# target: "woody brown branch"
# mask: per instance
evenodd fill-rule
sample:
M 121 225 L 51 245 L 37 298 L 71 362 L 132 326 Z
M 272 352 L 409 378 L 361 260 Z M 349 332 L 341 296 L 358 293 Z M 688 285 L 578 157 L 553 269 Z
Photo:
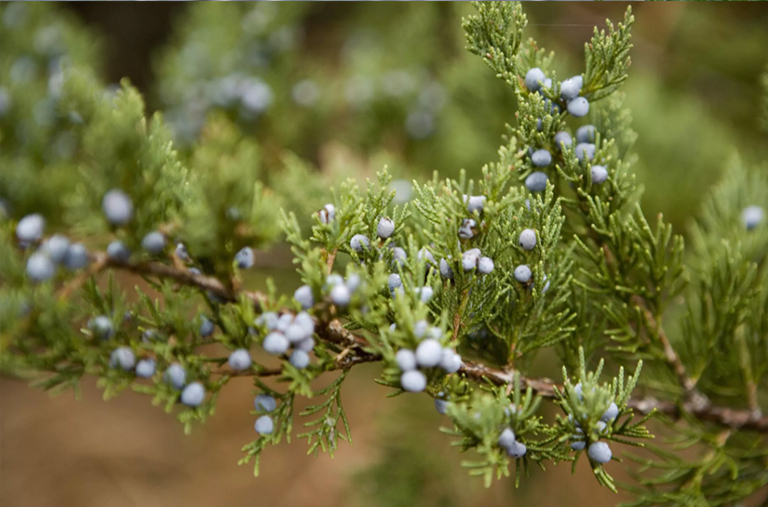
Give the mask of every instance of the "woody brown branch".
M 734 409 L 712 405 L 693 397 L 680 404 L 649 397 L 628 399 L 627 406 L 638 413 L 645 415 L 655 411 L 676 420 L 688 414 L 701 421 L 736 429 L 768 433 L 768 416 L 759 416 L 755 411 Z M 125 263 L 112 260 L 103 253 L 92 254 L 92 259 L 101 266 L 123 269 L 140 275 L 171 279 L 180 283 L 200 288 L 228 301 L 235 301 L 238 295 L 230 290 L 216 278 L 197 274 L 157 262 Z M 371 351 L 367 341 L 344 327 L 337 318 L 326 321 L 315 317 L 315 332 L 320 340 L 343 347 L 347 351 L 330 370 L 346 370 L 358 364 L 381 361 L 382 357 Z M 470 361 L 464 361 L 459 373 L 477 382 L 488 381 L 498 386 L 505 386 L 514 382 L 514 372 L 498 370 Z M 520 375 L 520 384 L 523 389 L 531 388 L 534 393 L 546 398 L 556 398 L 555 389 L 562 387 L 548 378 L 531 378 Z M 278 369 L 263 370 L 259 372 L 232 372 L 224 369 L 214 372 L 231 376 L 277 376 L 282 372 Z M 238 294 L 245 295 L 252 301 L 256 310 L 261 311 L 268 297 L 258 292 L 243 291 Z M 675 372 L 685 373 L 685 369 L 673 349 L 668 345 L 671 352 L 667 360 L 672 364 L 680 363 Z M 663 343 L 670 344 L 663 330 L 656 329 Z

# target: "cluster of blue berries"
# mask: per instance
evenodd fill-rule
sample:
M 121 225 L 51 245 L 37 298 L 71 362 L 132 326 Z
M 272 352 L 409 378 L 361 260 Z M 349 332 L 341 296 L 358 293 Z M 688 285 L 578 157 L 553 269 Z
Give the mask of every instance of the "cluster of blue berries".
M 560 90 L 560 97 L 566 104 L 567 109 L 570 114 L 575 117 L 584 117 L 589 111 L 589 101 L 584 97 L 580 97 L 581 89 L 583 85 L 583 79 L 581 75 L 577 75 L 567 79 L 561 83 Z M 539 67 L 531 68 L 526 74 L 525 79 L 525 86 L 532 92 L 537 92 L 541 93 L 541 89 L 548 89 L 552 87 L 552 80 L 546 77 L 543 71 Z M 559 109 L 556 103 L 553 107 Z
M 46 281 L 54 277 L 59 264 L 71 270 L 78 270 L 87 266 L 89 261 L 87 249 L 80 243 L 70 243 L 69 239 L 62 235 L 55 235 L 40 244 L 39 248 L 27 259 L 26 272 L 29 278 L 37 282 Z M 16 226 L 16 235 L 20 246 L 26 248 L 34 244 L 38 244 L 42 241 L 45 225 L 45 219 L 39 214 L 33 214 L 23 217 Z
M 403 348 L 397 351 L 395 358 L 396 364 L 401 371 L 400 384 L 403 389 L 410 392 L 423 392 L 427 385 L 427 376 L 420 369 L 427 370 L 431 368 L 439 367 L 447 373 L 455 373 L 461 368 L 462 364 L 460 355 L 450 348 L 443 348 L 439 341 L 443 333 L 439 328 L 431 326 L 424 320 L 420 320 L 414 325 L 413 334 L 420 342 L 415 350 Z
M 258 394 L 254 400 L 254 406 L 256 411 L 262 413 L 264 412 L 269 413 L 276 409 L 277 403 L 274 397 L 266 394 Z M 257 418 L 254 427 L 256 432 L 262 435 L 271 434 L 274 430 L 274 423 L 272 419 L 269 415 L 265 414 Z
M 599 440 L 599 437 L 604 435 L 608 429 L 608 425 L 612 423 L 619 415 L 620 411 L 616 403 L 612 402 L 611 403 L 594 427 L 597 432 L 598 440 L 594 440 L 585 435 L 583 429 L 577 420 L 573 422 L 576 427 L 576 434 L 573 435 L 571 441 L 571 448 L 576 451 L 580 451 L 586 448 L 589 440 L 592 440 L 588 448 L 588 455 L 590 459 L 597 463 L 602 464 L 608 463 L 612 457 L 612 453 L 609 445 L 605 442 Z M 573 389 L 579 399 L 583 399 L 582 384 L 578 383 Z M 573 416 L 569 414 L 569 420 L 573 421 Z
M 292 348 L 289 358 L 290 364 L 299 369 L 305 369 L 310 363 L 310 352 L 314 350 L 315 342 L 313 336 L 315 325 L 314 320 L 309 313 L 303 311 L 295 315 L 288 313 L 284 313 L 280 315 L 274 312 L 265 312 L 255 320 L 255 324 L 265 328 L 269 331 L 262 343 L 264 350 L 270 354 L 278 356 L 284 355 Z
M 507 427 L 501 433 L 497 441 L 499 446 L 507 452 L 509 456 L 516 459 L 521 458 L 526 455 L 527 449 L 525 444 L 516 439 L 516 436 L 514 432 L 511 428 Z

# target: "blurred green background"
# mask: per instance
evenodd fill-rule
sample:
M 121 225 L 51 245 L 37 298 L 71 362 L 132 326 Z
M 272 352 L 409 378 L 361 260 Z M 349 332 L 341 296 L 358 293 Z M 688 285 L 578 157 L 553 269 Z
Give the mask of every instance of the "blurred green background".
M 397 178 L 425 180 L 435 171 L 447 177 L 463 168 L 476 177 L 484 163 L 495 159 L 505 123 L 514 122 L 514 95 L 478 58 L 465 52 L 460 18 L 472 11 L 468 3 L 140 3 L 72 3 L 45 7 L 40 23 L 59 20 L 79 35 L 67 38 L 72 61 L 93 65 L 108 84 L 127 76 L 145 95 L 150 111 L 161 110 L 174 129 L 182 155 L 212 111 L 227 115 L 261 144 L 267 178 L 276 186 L 284 175 L 286 151 L 309 161 L 330 185 L 346 175 L 364 178 L 387 164 Z M 355 444 L 342 447 L 335 458 L 305 458 L 305 443 L 298 441 L 265 452 L 261 478 L 253 479 L 250 467 L 237 467 L 240 446 L 252 439 L 251 388 L 243 378 L 222 393 L 216 418 L 186 438 L 177 422 L 138 395 L 128 394 L 104 404 L 94 385 L 86 385 L 80 403 L 65 395 L 54 399 L 10 380 L 0 380 L 0 505 L 41 506 L 203 505 L 326 506 L 435 506 L 506 505 L 514 501 L 541 505 L 615 505 L 617 497 L 598 486 L 583 460 L 572 479 L 568 463 L 543 473 L 537 470 L 515 490 L 513 480 L 504 480 L 486 490 L 459 466 L 462 457 L 437 430 L 444 422 L 426 397 L 412 396 L 385 400 L 386 390 L 372 383 L 376 366 L 355 370 L 343 393 Z M 757 116 L 762 93 L 758 82 L 768 60 L 768 8 L 762 3 L 632 3 L 636 18 L 632 72 L 623 90 L 638 133 L 636 174 L 646 188 L 643 201 L 648 216 L 662 211 L 682 233 L 708 188 L 720 178 L 727 159 L 737 152 L 749 162 L 765 161 L 768 147 Z M 557 54 L 558 77 L 583 71 L 583 44 L 606 18 L 619 21 L 626 7 L 624 3 L 530 2 L 524 6 L 530 21 L 527 34 Z M 265 274 L 277 276 L 278 285 L 290 291 L 296 285 L 282 247 L 263 255 L 263 268 L 251 282 L 262 285 Z M 320 187 L 313 202 L 291 203 L 305 213 L 316 209 L 325 198 Z M 630 480 L 617 463 L 610 470 L 621 480 Z M 5 8 L 2 31 L 13 25 Z M 5 141 L 14 135 L 4 126 Z

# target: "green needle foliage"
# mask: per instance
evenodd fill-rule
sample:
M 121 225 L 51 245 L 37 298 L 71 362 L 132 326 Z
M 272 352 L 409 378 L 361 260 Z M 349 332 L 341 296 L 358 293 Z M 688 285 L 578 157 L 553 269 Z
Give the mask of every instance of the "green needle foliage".
M 555 56 L 524 36 L 527 20 L 520 3 L 478 3 L 463 24 L 469 51 L 480 56 L 513 92 L 518 106 L 495 160 L 483 166 L 480 175 L 415 182 L 413 201 L 398 200 L 386 169 L 365 185 L 350 179 L 328 191 L 325 180 L 297 155 L 280 153 L 284 171 L 264 175 L 264 148 L 242 130 L 250 120 L 224 108 L 201 119 L 181 153 L 161 112 L 147 117 L 142 95 L 126 81 L 117 89 L 105 89 L 76 30 L 60 27 L 74 56 L 61 61 L 53 88 L 42 85 L 51 78 L 29 71 L 19 83 L 19 61 L 51 58 L 38 43 L 46 10 L 32 6 L 19 28 L 2 30 L 2 96 L 10 106 L 0 110 L 0 354 L 0 369 L 52 392 L 76 388 L 84 375 L 96 376 L 106 399 L 130 388 L 177 416 L 187 433 L 214 413 L 218 394 L 235 376 L 253 379 L 257 436 L 241 449 L 257 475 L 263 450 L 293 437 L 307 440 L 308 454 L 333 453 L 353 438 L 341 398 L 351 367 L 372 361 L 381 365 L 378 383 L 391 389 L 391 397 L 423 391 L 447 417 L 444 431 L 468 458 L 462 464 L 488 485 L 513 473 L 518 485 L 532 468 L 586 460 L 600 485 L 617 491 L 611 472 L 624 455 L 633 463 L 635 505 L 732 505 L 751 498 L 768 484 L 768 419 L 762 416 L 768 375 L 768 219 L 745 213 L 768 203 L 768 177 L 734 157 L 725 179 L 706 200 L 685 241 L 661 216 L 648 217 L 639 204 L 642 192 L 633 175 L 635 133 L 620 90 L 630 66 L 632 13 L 594 34 L 586 44 L 579 96 L 590 103 L 588 116 L 571 113 Z M 285 240 L 303 287 L 283 295 L 270 280 L 265 291 L 256 291 L 248 274 L 262 251 Z M 300 14 L 299 8 L 273 15 L 266 9 L 251 11 L 240 31 L 224 34 L 211 27 L 213 39 L 233 47 L 248 35 L 256 46 L 289 49 L 273 31 Z M 134 209 L 126 221 L 109 219 L 104 195 L 116 188 L 126 193 Z M 31 136 L 9 125 L 40 120 L 30 104 L 44 100 L 56 113 Z M 535 358 L 556 357 L 563 372 L 562 383 L 539 377 Z M 667 424 L 670 437 L 647 447 L 649 418 Z M 167 82 L 167 101 L 181 103 L 184 81 Z M 63 134 L 72 138 L 67 154 L 47 152 Z M 29 213 L 42 213 L 45 233 L 30 232 Z M 61 257 L 53 252 L 56 234 L 70 238 Z M 531 83 L 528 73 L 538 67 L 552 82 Z M 122 258 L 106 248 L 118 239 L 130 253 Z M 213 80 L 218 66 L 237 66 L 238 61 L 208 61 Z M 296 397 L 313 398 L 306 410 L 294 411 Z M 165 244 L 152 249 L 147 234 L 159 233 Z M 0 9 L 3 19 L 17 15 L 17 4 Z M 533 163 L 538 150 L 548 151 L 550 163 Z M 168 58 L 163 65 L 189 70 L 184 61 Z M 586 140 L 576 140 L 578 127 L 593 126 Z M 547 174 L 545 187 L 531 184 L 536 172 Z M 524 230 L 536 238 L 532 246 L 519 239 Z M 75 262 L 82 246 L 88 250 L 87 261 Z M 198 382 L 204 388 L 202 399 L 193 397 Z M 251 357 L 241 365 L 233 351 Z M 569 132 L 571 144 L 554 140 Z M 541 406 L 556 408 L 554 419 Z

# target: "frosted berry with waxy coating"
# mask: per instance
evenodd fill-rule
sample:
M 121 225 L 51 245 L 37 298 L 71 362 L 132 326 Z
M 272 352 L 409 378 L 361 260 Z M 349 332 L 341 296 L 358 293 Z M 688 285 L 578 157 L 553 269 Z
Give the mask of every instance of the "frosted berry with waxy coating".
M 589 111 L 589 103 L 587 99 L 583 97 L 578 97 L 568 102 L 567 109 L 570 114 L 575 117 L 582 117 L 587 115 Z
M 564 80 L 561 84 L 560 91 L 560 95 L 564 100 L 569 101 L 576 98 L 579 94 L 583 83 L 583 78 L 580 76 L 575 76 Z
M 70 244 L 63 263 L 69 270 L 76 270 L 85 268 L 89 263 L 87 249 L 80 243 Z
M 203 316 L 201 323 L 199 327 L 199 333 L 201 337 L 208 337 L 212 335 L 215 329 L 214 324 L 207 317 Z
M 328 289 L 345 283 L 344 278 L 340 275 L 335 273 L 327 276 L 325 282 L 324 288 Z
M 163 377 L 165 382 L 177 389 L 183 388 L 186 383 L 186 371 L 181 365 L 177 363 L 173 363 L 168 367 L 164 373 Z
M 57 234 L 48 239 L 42 246 L 43 251 L 53 262 L 58 263 L 62 262 L 65 258 L 70 244 L 69 239 L 62 235 Z
M 524 229 L 521 233 L 519 237 L 519 245 L 525 250 L 533 250 L 536 245 L 536 232 L 532 229 Z
M 285 314 L 280 315 L 277 321 L 276 329 L 284 334 L 293 323 L 294 317 L 292 314 L 288 313 L 283 313 Z
M 334 204 L 326 204 L 318 213 L 321 223 L 325 224 L 329 224 L 331 222 L 335 219 L 336 212 Z
M 599 165 L 595 165 L 591 167 L 591 178 L 593 184 L 602 184 L 607 180 L 608 176 L 608 172 L 605 166 Z
M 433 339 L 428 339 L 421 342 L 416 349 L 416 357 L 417 363 L 420 367 L 431 368 L 439 365 L 442 358 L 442 348 L 439 342 Z
M 583 440 L 577 440 L 572 442 L 571 443 L 570 445 L 572 450 L 578 451 L 583 450 L 586 446 L 586 442 Z
M 356 234 L 351 238 L 350 242 L 350 246 L 352 250 L 358 253 L 362 253 L 369 248 L 370 244 L 369 238 L 367 236 L 360 234 Z
M 481 250 L 474 248 L 466 251 L 462 254 L 462 266 L 464 271 L 469 271 L 474 270 L 477 266 L 478 261 L 481 255 Z
M 311 336 L 293 345 L 296 350 L 302 350 L 305 352 L 310 352 L 314 349 L 315 341 Z
M 132 350 L 128 347 L 118 347 L 111 352 L 109 366 L 113 368 L 118 367 L 125 371 L 129 371 L 135 366 L 135 356 Z
M 440 367 L 447 373 L 454 373 L 461 369 L 462 363 L 461 356 L 451 349 L 446 348 L 442 350 L 440 362 Z
M 276 400 L 273 396 L 264 394 L 260 394 L 255 397 L 254 402 L 254 406 L 257 411 L 263 411 L 270 412 L 274 410 L 277 405 Z
M 573 391 L 581 401 L 583 398 L 583 392 L 582 383 L 580 382 L 575 385 Z
M 441 259 L 439 266 L 440 273 L 443 278 L 453 279 L 453 272 L 451 268 L 446 259 Z
M 142 359 L 137 363 L 135 371 L 138 378 L 151 378 L 154 374 L 156 370 L 156 364 L 154 359 Z
M 434 265 L 436 264 L 434 257 L 430 251 L 425 248 L 421 248 L 418 253 L 418 258 L 421 260 L 426 260 L 429 264 Z
M 386 239 L 390 237 L 394 232 L 395 228 L 395 224 L 390 218 L 386 217 L 382 217 L 379 221 L 377 227 L 377 236 L 381 239 Z
M 186 247 L 183 243 L 179 242 L 176 246 L 175 250 L 175 254 L 179 259 L 183 261 L 187 261 L 191 259 L 190 258 Z
M 157 254 L 161 252 L 165 247 L 165 237 L 159 231 L 154 231 L 149 233 L 144 236 L 141 242 L 142 247 L 147 251 L 152 254 Z
M 235 371 L 243 371 L 247 370 L 251 367 L 252 361 L 250 356 L 248 350 L 241 348 L 242 349 L 237 349 L 231 353 L 228 360 L 230 368 Z
M 393 291 L 398 288 L 402 286 L 402 281 L 400 275 L 394 273 L 389 275 L 388 280 L 388 286 L 390 291 Z
M 102 209 L 108 221 L 112 224 L 118 226 L 124 225 L 130 221 L 133 215 L 134 207 L 131 199 L 126 193 L 119 189 L 112 189 L 105 194 L 102 201 Z
M 591 161 L 595 157 L 596 148 L 595 144 L 589 143 L 578 143 L 575 148 L 574 151 L 579 161 L 582 162 L 586 159 Z
M 533 92 L 537 91 L 541 88 L 542 84 L 546 79 L 545 75 L 541 69 L 536 67 L 527 71 L 525 78 L 525 84 L 527 89 Z
M 756 228 L 762 221 L 764 217 L 764 210 L 760 206 L 752 205 L 745 208 L 742 212 L 742 221 L 747 230 L 752 230 Z
M 16 235 L 19 241 L 25 243 L 31 243 L 39 240 L 42 238 L 45 226 L 45 219 L 39 214 L 31 214 L 22 218 L 18 223 L 16 227 Z
M 292 343 L 297 343 L 308 337 L 308 335 L 305 328 L 299 324 L 297 324 L 294 319 L 294 323 L 289 326 L 285 333 L 286 338 Z
M 421 301 L 425 303 L 429 301 L 433 296 L 434 292 L 433 288 L 429 286 L 424 286 L 426 287 L 421 288 L 419 292 L 419 296 Z
M 505 428 L 502 432 L 498 439 L 498 445 L 503 448 L 506 449 L 510 447 L 514 444 L 516 440 L 514 432 L 511 428 Z
M 547 175 L 545 173 L 538 171 L 532 173 L 527 177 L 525 181 L 525 185 L 528 190 L 532 192 L 541 192 L 545 190 L 548 179 Z
M 598 433 L 603 433 L 607 426 L 607 423 L 601 420 L 596 423 L 595 428 L 597 429 Z
M 429 326 L 428 322 L 425 320 L 419 320 L 414 324 L 413 333 L 415 337 L 420 339 L 424 337 L 428 330 Z
M 249 247 L 245 247 L 236 253 L 235 258 L 235 262 L 239 269 L 248 269 L 254 266 L 255 260 L 255 255 L 253 249 Z
M 264 326 L 269 330 L 273 330 L 277 328 L 278 321 L 278 317 L 277 313 L 273 312 L 265 312 L 255 319 L 254 323 L 258 326 Z
M 527 450 L 526 446 L 522 442 L 516 441 L 512 444 L 506 448 L 507 452 L 511 457 L 516 458 L 521 458 L 526 455 Z
M 266 336 L 262 344 L 265 351 L 273 355 L 282 355 L 288 350 L 290 343 L 288 339 L 280 332 L 272 332 Z
M 597 131 L 594 125 L 585 125 L 578 128 L 576 132 L 576 139 L 577 143 L 594 143 L 596 139 L 596 135 Z
M 294 293 L 294 299 L 305 309 L 311 308 L 314 304 L 314 299 L 313 294 L 311 288 L 307 285 L 303 285 L 297 289 Z
M 444 415 L 446 414 L 448 402 L 445 400 L 437 399 L 437 397 L 434 401 L 435 408 L 440 415 Z
M 296 349 L 291 354 L 289 360 L 290 364 L 299 369 L 304 369 L 309 365 L 310 361 L 310 357 L 308 353 L 302 350 Z
M 395 360 L 400 370 L 404 372 L 414 370 L 417 368 L 417 363 L 415 354 L 412 350 L 406 349 L 399 349 L 395 356 Z
M 475 234 L 475 230 L 477 225 L 475 219 L 464 219 L 462 224 L 459 229 L 458 234 L 460 238 L 464 239 L 468 239 L 472 238 Z
M 347 278 L 345 284 L 350 291 L 352 292 L 356 291 L 359 286 L 361 285 L 362 281 L 361 277 L 355 273 L 350 273 Z
M 306 312 L 301 312 L 296 315 L 294 321 L 294 325 L 300 326 L 303 330 L 306 338 L 310 336 L 314 333 L 315 328 L 315 324 L 314 320 L 310 314 Z
M 617 418 L 619 414 L 619 409 L 616 403 L 612 402 L 608 408 L 600 418 L 601 421 L 608 422 L 613 420 Z
M 568 132 L 564 131 L 560 131 L 555 134 L 554 139 L 555 146 L 562 151 L 563 146 L 566 148 L 570 148 L 573 142 L 571 136 Z
M 89 320 L 88 327 L 92 332 L 95 337 L 103 339 L 108 339 L 112 336 L 114 329 L 111 321 L 108 317 L 101 315 L 102 316 L 97 316 Z
M 482 196 L 468 196 L 465 200 L 469 212 L 472 213 L 475 211 L 482 212 L 483 210 L 486 199 L 486 197 L 481 195 Z
M 531 161 L 534 166 L 539 167 L 545 167 L 551 164 L 552 160 L 550 152 L 545 149 L 540 149 L 533 152 L 531 156 Z
M 54 263 L 45 253 L 35 252 L 27 259 L 26 270 L 27 276 L 34 281 L 41 282 L 48 280 L 54 276 L 56 271 L 56 267 Z
M 532 273 L 530 268 L 526 265 L 520 265 L 515 268 L 514 272 L 514 276 L 517 281 L 521 283 L 526 283 L 531 280 Z
M 417 370 L 411 370 L 403 373 L 400 378 L 401 387 L 405 390 L 411 392 L 422 392 L 426 388 L 427 382 L 425 375 L 421 372 Z
M 130 257 L 130 252 L 123 242 L 118 240 L 113 240 L 108 246 L 106 251 L 109 258 L 115 261 L 122 262 L 127 262 Z
M 403 248 L 399 247 L 395 247 L 391 250 L 393 250 L 393 261 L 396 265 L 403 266 L 407 259 L 407 253 Z
M 344 307 L 350 304 L 351 298 L 351 293 L 349 289 L 344 285 L 337 285 L 331 290 L 330 295 L 331 301 L 337 306 Z
M 263 415 L 256 420 L 254 427 L 256 432 L 260 434 L 271 434 L 274 430 L 274 424 L 271 418 L 267 415 Z
M 479 274 L 489 274 L 493 271 L 494 267 L 494 263 L 492 259 L 488 257 L 481 257 L 478 261 L 477 267 Z
M 588 452 L 589 457 L 594 461 L 601 464 L 604 464 L 610 461 L 612 457 L 612 453 L 610 448 L 608 444 L 601 441 L 592 443 L 589 447 Z
M 196 407 L 203 403 L 206 393 L 204 386 L 199 382 L 193 382 L 184 387 L 181 394 L 180 399 L 183 404 L 192 407 Z

